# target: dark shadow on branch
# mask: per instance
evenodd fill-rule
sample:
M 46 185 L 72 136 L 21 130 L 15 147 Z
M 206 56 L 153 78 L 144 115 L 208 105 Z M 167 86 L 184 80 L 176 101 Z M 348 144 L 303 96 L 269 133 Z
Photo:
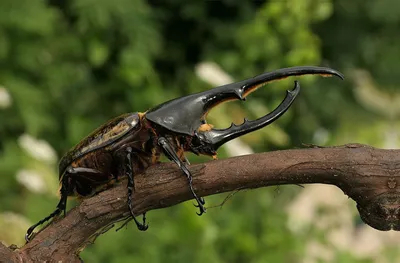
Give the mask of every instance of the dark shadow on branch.
M 241 189 L 248 189 L 274 185 L 320 183 L 335 185 L 342 189 L 344 193 L 357 202 L 357 207 L 364 222 L 379 230 L 400 229 L 400 189 L 398 185 L 400 168 L 400 150 L 384 150 L 358 144 L 351 144 L 342 146 L 326 148 L 318 147 L 303 149 L 270 152 L 237 157 L 189 166 L 194 176 L 194 187 L 199 196 L 204 196 Z M 0 257 L 11 262 L 50 261 L 79 262 L 79 252 L 99 234 L 108 229 L 112 224 L 128 215 L 126 200 L 126 180 L 122 180 L 118 185 L 94 196 L 83 200 L 80 205 L 70 210 L 66 217 L 55 221 L 38 233 L 30 243 L 15 251 L 0 245 Z M 164 163 L 150 167 L 145 173 L 135 177 L 136 191 L 133 198 L 135 206 L 134 211 L 138 214 L 155 209 L 172 206 L 192 198 L 186 179 L 173 163 Z

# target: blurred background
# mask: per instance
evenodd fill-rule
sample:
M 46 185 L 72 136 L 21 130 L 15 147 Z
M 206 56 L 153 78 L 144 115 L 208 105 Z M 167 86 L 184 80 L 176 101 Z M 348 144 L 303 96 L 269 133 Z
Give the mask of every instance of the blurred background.
M 292 107 L 283 118 L 264 129 L 245 136 L 221 148 L 219 158 L 249 153 L 302 147 L 302 142 L 328 146 L 349 143 L 362 143 L 381 148 L 399 148 L 400 85 L 398 80 L 400 59 L 400 3 L 389 0 L 357 0 L 205 1 L 172 0 L 168 1 L 90 0 L 0 0 L 0 240 L 6 244 L 23 245 L 25 232 L 28 227 L 53 211 L 58 201 L 58 161 L 65 152 L 101 124 L 114 117 L 127 112 L 144 111 L 169 99 L 209 89 L 215 86 L 252 77 L 263 72 L 289 66 L 308 65 L 328 66 L 343 72 L 346 77 L 345 81 L 310 76 L 301 78 L 302 92 Z M 150 230 L 140 233 L 133 224 L 118 232 L 113 229 L 101 236 L 80 255 L 85 262 L 277 262 L 400 262 L 399 233 L 377 231 L 363 224 L 352 201 L 334 186 L 308 185 L 303 188 L 296 186 L 280 186 L 238 192 L 222 206 L 217 207 L 229 193 L 205 198 L 209 209 L 204 216 L 198 217 L 191 201 L 170 208 L 148 212 Z M 269 112 L 283 99 L 286 89 L 292 89 L 294 78 L 261 88 L 249 96 L 247 103 L 233 102 L 222 105 L 210 113 L 208 120 L 218 127 L 228 127 L 232 121 L 240 124 L 245 116 L 254 119 Z M 188 155 L 192 163 L 210 160 Z

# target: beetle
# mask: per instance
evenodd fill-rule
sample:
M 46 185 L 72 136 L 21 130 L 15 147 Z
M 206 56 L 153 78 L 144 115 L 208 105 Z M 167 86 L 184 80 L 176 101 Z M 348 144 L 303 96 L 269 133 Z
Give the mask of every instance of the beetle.
M 272 81 L 294 76 L 317 74 L 324 76 L 336 76 L 343 79 L 343 75 L 339 72 L 329 68 L 309 66 L 302 66 L 280 69 L 272 72 L 268 72 L 246 80 L 217 87 L 213 89 L 168 101 L 143 113 L 139 112 L 124 114 L 111 120 L 98 128 L 65 154 L 61 159 L 59 165 L 60 195 L 60 200 L 55 210 L 49 215 L 28 229 L 25 238 L 29 241 L 34 229 L 38 226 L 66 211 L 67 196 L 79 196 L 83 197 L 91 195 L 100 187 L 108 184 L 120 174 L 126 175 L 128 179 L 127 190 L 127 203 L 131 217 L 135 222 L 139 230 L 145 231 L 147 227 L 144 213 L 142 224 L 137 220 L 132 208 L 132 194 L 134 190 L 134 175 L 142 172 L 150 166 L 158 162 L 161 154 L 165 155 L 179 167 L 188 180 L 188 185 L 199 209 L 198 216 L 206 212 L 204 199 L 197 196 L 192 185 L 192 178 L 184 152 L 189 152 L 216 157 L 216 150 L 225 143 L 240 136 L 259 129 L 273 122 L 285 113 L 294 101 L 300 90 L 299 82 L 295 81 L 294 90 L 288 90 L 284 99 L 273 111 L 264 116 L 252 121 L 245 120 L 241 125 L 232 125 L 225 129 L 214 129 L 212 125 L 206 122 L 207 113 L 219 104 L 231 100 L 244 100 L 251 93 L 260 87 Z

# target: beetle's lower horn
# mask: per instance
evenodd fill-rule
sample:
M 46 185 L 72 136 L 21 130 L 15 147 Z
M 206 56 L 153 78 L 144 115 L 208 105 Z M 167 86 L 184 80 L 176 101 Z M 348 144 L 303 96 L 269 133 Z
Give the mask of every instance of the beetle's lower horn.
M 214 146 L 214 150 L 217 150 L 220 146 L 229 141 L 243 135 L 248 133 L 262 128 L 270 124 L 276 120 L 280 117 L 287 111 L 294 101 L 300 90 L 300 85 L 298 81 L 295 81 L 294 89 L 290 91 L 288 90 L 284 99 L 272 112 L 258 119 L 251 121 L 245 119 L 243 123 L 239 125 L 232 124 L 229 128 L 223 129 L 213 129 L 205 133 L 207 140 Z

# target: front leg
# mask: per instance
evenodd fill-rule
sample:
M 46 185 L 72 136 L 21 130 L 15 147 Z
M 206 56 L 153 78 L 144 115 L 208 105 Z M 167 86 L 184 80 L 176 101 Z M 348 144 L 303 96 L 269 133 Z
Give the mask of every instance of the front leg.
M 199 208 L 200 212 L 196 214 L 201 215 L 206 212 L 206 210 L 204 206 L 205 202 L 203 198 L 199 198 L 194 191 L 192 184 L 192 176 L 189 170 L 185 164 L 178 156 L 176 152 L 165 137 L 160 137 L 158 140 L 158 144 L 163 148 L 164 152 L 168 158 L 176 163 L 186 176 L 188 180 L 189 184 L 189 187 L 191 191 L 193 196 L 197 202 L 195 206 Z

